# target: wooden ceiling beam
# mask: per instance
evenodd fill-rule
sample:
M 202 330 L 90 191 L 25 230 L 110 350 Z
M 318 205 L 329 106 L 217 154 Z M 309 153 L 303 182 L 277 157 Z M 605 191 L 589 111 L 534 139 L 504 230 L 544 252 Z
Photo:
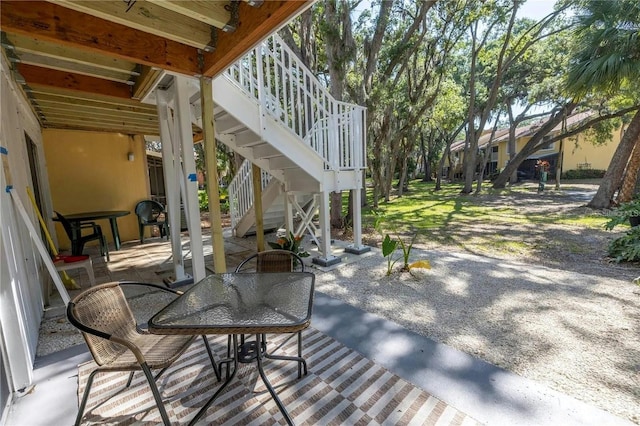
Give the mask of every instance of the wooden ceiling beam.
M 143 135 L 158 136 L 159 134 L 159 128 L 122 125 L 111 126 L 104 124 L 86 123 L 86 121 L 83 123 L 59 121 L 46 122 L 43 122 L 43 127 L 48 128 L 86 131 L 108 133 L 137 134 Z
M 56 4 L 39 1 L 15 1 L 3 0 L 0 9 L 0 19 L 2 30 L 8 33 L 15 33 L 79 49 L 192 76 L 202 74 L 198 63 L 198 49 L 165 38 L 69 9 Z M 209 54 L 203 52 L 205 58 Z
M 215 77 L 255 45 L 294 16 L 307 8 L 313 2 L 307 1 L 291 1 L 282 0 L 278 1 L 266 1 L 259 7 L 253 7 L 243 1 L 239 5 L 239 15 L 240 19 L 237 28 L 234 32 L 226 32 L 218 31 L 216 47 L 214 52 L 204 57 L 203 75 L 210 77 Z
M 141 74 L 136 80 L 133 90 L 132 99 L 143 99 L 155 86 L 156 81 L 163 75 L 163 71 L 147 66 L 142 66 Z
M 93 113 L 89 113 L 85 111 L 75 110 L 60 110 L 56 109 L 48 110 L 46 108 L 41 110 L 44 114 L 47 121 L 56 120 L 77 120 L 90 122 L 93 124 L 98 122 L 107 124 L 126 123 L 137 126 L 148 127 L 154 127 L 159 125 L 157 119 L 144 119 L 136 118 L 124 115 L 119 116 L 107 115 L 100 115 Z
M 56 3 L 73 10 L 116 23 L 171 40 L 198 48 L 203 49 L 210 45 L 212 28 L 207 24 L 194 19 L 188 15 L 183 15 L 148 2 L 139 1 L 131 2 L 116 1 L 56 0 Z
M 127 106 L 145 109 L 146 108 L 156 110 L 155 106 L 152 105 L 142 104 L 137 100 L 127 99 L 110 95 L 102 95 L 72 91 L 64 88 L 49 86 L 31 82 L 32 83 L 28 83 L 28 91 L 36 98 L 42 95 L 59 97 L 60 98 L 84 101 L 98 102 L 106 105 L 123 106 Z
M 89 111 L 101 112 L 117 114 L 128 114 L 147 117 L 157 117 L 157 112 L 155 107 L 151 108 L 138 108 L 127 105 L 117 105 L 98 102 L 84 101 L 72 98 L 64 97 L 59 97 L 54 95 L 38 94 L 34 94 L 33 99 L 41 106 L 56 106 L 59 108 L 74 108 L 85 109 Z
M 55 70 L 19 63 L 17 67 L 18 72 L 23 76 L 28 85 L 34 84 L 60 88 L 71 90 L 127 99 L 131 98 L 131 86 L 125 84 L 88 76 Z
M 82 105 L 66 103 L 61 103 L 54 101 L 39 99 L 35 100 L 40 110 L 45 111 L 52 111 L 54 110 L 63 112 L 68 111 L 75 111 L 93 114 L 97 116 L 124 117 L 130 117 L 131 119 L 142 120 L 153 120 L 157 121 L 157 115 L 155 116 L 144 113 L 132 112 L 123 110 L 99 108 Z
M 130 72 L 113 71 L 89 65 L 82 64 L 62 59 L 49 57 L 22 51 L 18 49 L 13 50 L 20 61 L 20 63 L 67 72 L 75 73 L 132 85 L 134 84 L 133 77 Z
M 97 67 L 107 70 L 137 75 L 135 63 L 111 57 L 97 55 L 94 53 L 65 46 L 55 43 L 38 40 L 18 34 L 7 34 L 7 40 L 12 44 L 11 49 L 17 53 L 24 52 L 46 57 L 74 62 L 81 65 Z
M 223 30 L 231 20 L 230 1 L 192 0 L 193 1 L 176 0 L 147 0 L 159 6 L 187 16 L 191 16 L 200 21 Z

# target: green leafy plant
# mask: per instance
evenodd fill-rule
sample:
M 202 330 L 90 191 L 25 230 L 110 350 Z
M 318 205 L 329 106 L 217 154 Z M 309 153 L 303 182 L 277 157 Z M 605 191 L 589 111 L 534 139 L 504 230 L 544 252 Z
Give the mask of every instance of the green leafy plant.
M 219 198 L 220 204 L 220 209 L 221 213 L 225 214 L 229 213 L 230 205 L 229 207 L 228 190 L 225 188 L 220 188 L 220 194 Z M 198 194 L 199 206 L 200 211 L 208 211 L 209 207 L 208 197 L 208 193 L 206 189 L 198 190 Z
M 403 264 L 402 271 L 410 271 L 409 259 L 410 253 L 418 234 L 416 232 L 409 243 L 405 243 L 403 239 L 398 236 L 398 241 L 401 249 L 403 253 L 402 257 L 404 262 Z
M 198 195 L 199 207 L 200 211 L 204 211 L 208 210 L 208 195 L 206 190 L 198 190 Z
M 403 266 L 400 271 L 407 272 L 411 272 L 412 267 L 413 268 L 431 269 L 429 261 L 425 260 L 418 261 L 411 264 L 409 262 L 410 254 L 418 234 L 414 233 L 412 239 L 407 244 L 400 236 L 396 235 L 396 237 L 392 239 L 388 233 L 383 233 L 381 225 L 382 221 L 382 216 L 379 212 L 373 211 L 375 218 L 374 227 L 380 234 L 384 236 L 382 243 L 382 254 L 387 260 L 387 269 L 386 274 L 387 276 L 391 275 L 394 266 L 398 260 L 403 259 Z M 402 256 L 395 259 L 392 256 L 399 247 L 402 251 Z
M 640 261 L 640 226 L 634 226 L 622 236 L 615 239 L 608 245 L 608 255 L 616 262 L 629 262 Z M 632 218 L 640 217 L 640 199 L 634 199 L 629 202 L 623 203 L 612 211 L 611 218 L 604 225 L 605 229 L 610 230 L 619 225 L 629 223 Z
M 616 226 L 627 223 L 629 223 L 630 218 L 640 216 L 640 199 L 634 199 L 626 203 L 622 203 L 616 208 L 611 211 L 611 217 L 608 222 L 604 224 L 605 229 L 612 230 Z
M 608 251 L 609 256 L 616 262 L 629 262 L 640 261 L 640 227 L 633 227 L 622 236 L 614 240 L 609 244 Z
M 387 270 L 386 275 L 388 276 L 392 274 L 392 269 L 395 264 L 400 258 L 393 260 L 393 254 L 397 248 L 398 244 L 398 240 L 392 240 L 388 233 L 386 234 L 383 240 L 382 245 L 382 251 L 383 257 L 387 258 Z
M 269 246 L 274 249 L 279 249 L 291 251 L 301 257 L 307 257 L 311 254 L 305 251 L 300 249 L 300 245 L 302 241 L 302 236 L 294 236 L 292 232 L 289 232 L 289 236 L 280 237 L 274 242 L 268 242 Z

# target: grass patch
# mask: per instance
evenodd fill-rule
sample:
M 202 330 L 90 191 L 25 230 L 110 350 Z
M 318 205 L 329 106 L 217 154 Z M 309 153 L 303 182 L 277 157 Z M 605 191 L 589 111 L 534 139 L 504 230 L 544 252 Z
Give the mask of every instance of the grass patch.
M 394 197 L 387 203 L 381 202 L 377 210 L 384 217 L 382 224 L 385 229 L 401 232 L 415 230 L 419 232 L 434 228 L 450 227 L 470 221 L 492 224 L 499 223 L 510 224 L 543 224 L 556 223 L 560 220 L 565 224 L 574 224 L 580 226 L 599 227 L 606 221 L 601 216 L 593 215 L 589 216 L 573 214 L 568 216 L 559 216 L 544 212 L 529 214 L 521 212 L 519 208 L 506 205 L 506 196 L 529 191 L 520 189 L 516 191 L 504 190 L 495 191 L 491 190 L 479 196 L 460 194 L 460 184 L 451 184 L 443 185 L 442 191 L 434 191 L 434 183 L 426 183 L 419 181 L 412 181 L 409 185 L 409 191 L 402 197 Z M 363 222 L 365 226 L 372 226 L 375 218 L 372 212 L 372 206 L 363 208 Z M 501 203 L 501 197 L 505 197 L 505 201 Z
M 409 183 L 408 191 L 401 197 L 393 197 L 386 203 L 381 200 L 376 211 L 382 218 L 380 223 L 383 233 L 406 235 L 418 234 L 417 243 L 455 246 L 475 252 L 487 252 L 519 254 L 525 256 L 537 253 L 563 253 L 581 254 L 585 250 L 581 245 L 567 241 L 574 239 L 569 235 L 604 230 L 603 226 L 607 219 L 604 215 L 587 208 L 576 208 L 566 201 L 566 194 L 544 194 L 540 196 L 529 188 L 519 187 L 497 190 L 488 189 L 478 196 L 460 193 L 461 184 L 445 184 L 440 192 L 434 190 L 435 184 L 416 180 Z M 371 205 L 363 208 L 363 228 L 373 228 L 376 216 Z M 571 226 L 559 235 L 551 225 Z M 371 192 L 367 198 L 371 202 Z

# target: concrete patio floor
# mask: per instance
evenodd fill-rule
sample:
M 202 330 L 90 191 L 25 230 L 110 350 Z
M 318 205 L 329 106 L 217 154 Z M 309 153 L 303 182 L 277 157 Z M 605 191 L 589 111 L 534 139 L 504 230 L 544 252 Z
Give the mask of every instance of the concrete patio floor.
M 445 402 L 485 424 L 508 425 L 626 425 L 630 422 L 525 378 L 521 377 L 462 352 L 405 329 L 395 323 L 363 311 L 317 291 L 314 303 L 312 326 Z M 6 425 L 30 425 L 73 424 L 78 407 L 77 390 L 78 364 L 91 359 L 84 344 L 67 344 L 60 338 L 63 347 L 49 354 L 37 357 L 35 361 L 34 384 L 16 399 L 9 411 Z M 169 243 L 156 237 L 141 245 L 134 241 L 123 244 L 122 249 L 111 253 L 111 261 L 107 264 L 91 249 L 97 283 L 119 280 L 131 280 L 159 283 L 172 274 Z M 233 270 L 238 263 L 255 251 L 255 238 L 233 238 L 228 231 L 225 235 L 225 251 L 228 271 Z M 51 294 L 51 305 L 45 313 L 45 321 L 58 321 L 64 317 L 64 308 L 56 291 Z M 82 269 L 69 272 L 83 288 L 88 286 L 88 280 Z M 341 257 L 345 243 L 335 242 L 333 254 Z M 211 249 L 205 253 L 206 264 L 211 265 Z M 348 255 L 346 262 L 358 262 L 358 256 Z M 362 256 L 380 255 L 376 249 Z M 312 268 L 316 274 L 323 274 L 327 270 Z M 331 268 L 341 268 L 339 264 Z

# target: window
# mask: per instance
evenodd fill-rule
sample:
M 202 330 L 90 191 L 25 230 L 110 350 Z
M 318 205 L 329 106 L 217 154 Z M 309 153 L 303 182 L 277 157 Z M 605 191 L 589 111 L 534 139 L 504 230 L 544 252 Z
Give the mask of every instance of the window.
M 555 147 L 555 143 L 553 143 L 547 142 L 552 139 L 552 136 L 548 135 L 543 137 L 543 143 L 544 143 L 541 149 L 542 150 L 553 150 Z
M 161 202 L 162 204 L 166 204 L 166 196 L 164 184 L 163 168 L 162 157 L 147 156 L 147 161 L 149 174 L 150 194 L 152 199 Z
M 499 155 L 499 151 L 498 146 L 493 146 L 491 152 L 491 161 L 497 163 Z

